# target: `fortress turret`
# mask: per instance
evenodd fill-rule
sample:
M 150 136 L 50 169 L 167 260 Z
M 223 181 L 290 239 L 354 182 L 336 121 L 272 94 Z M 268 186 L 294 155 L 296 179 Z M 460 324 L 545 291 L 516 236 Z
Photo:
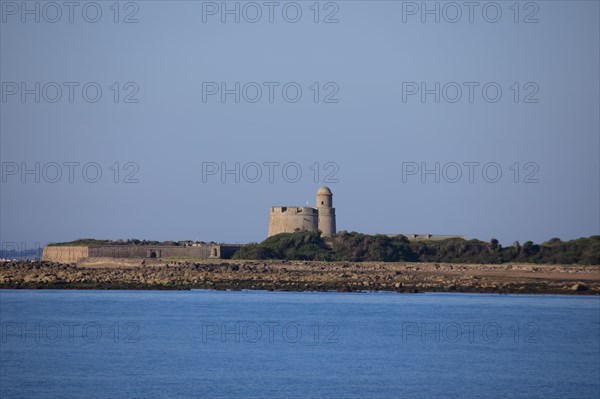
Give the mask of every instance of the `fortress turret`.
M 331 190 L 327 187 L 320 187 L 316 194 L 316 207 L 318 211 L 318 228 L 322 233 L 323 236 L 330 236 L 336 233 L 335 207 L 333 209 L 332 196 L 333 196 Z

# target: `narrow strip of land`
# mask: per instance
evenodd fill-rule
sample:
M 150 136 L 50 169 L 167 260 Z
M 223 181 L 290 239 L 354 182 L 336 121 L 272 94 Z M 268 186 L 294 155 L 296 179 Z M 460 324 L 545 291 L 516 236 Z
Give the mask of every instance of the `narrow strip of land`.
M 549 294 L 577 294 L 600 295 L 600 266 L 516 264 L 486 265 L 469 264 L 341 262 L 262 261 L 170 262 L 159 261 L 151 264 L 141 260 L 137 264 L 95 263 L 79 265 L 50 262 L 14 261 L 0 263 L 0 288 L 51 289 L 198 289 L 239 290 L 244 289 L 298 291 L 391 291 L 409 293 L 424 292 L 522 293 Z

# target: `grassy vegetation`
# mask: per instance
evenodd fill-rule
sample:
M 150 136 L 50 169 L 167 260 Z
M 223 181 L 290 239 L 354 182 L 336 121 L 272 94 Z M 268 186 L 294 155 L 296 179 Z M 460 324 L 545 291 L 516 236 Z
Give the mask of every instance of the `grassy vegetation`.
M 129 239 L 123 240 L 122 239 L 116 240 L 102 240 L 87 238 L 83 239 L 80 239 L 68 242 L 53 243 L 49 243 L 48 246 L 87 246 L 116 245 L 148 245 L 157 246 L 161 245 L 166 246 L 172 245 L 173 246 L 183 246 L 194 242 L 190 240 L 184 241 L 163 241 L 165 242 L 150 240 Z
M 600 235 L 563 242 L 558 237 L 539 245 L 528 241 L 522 245 L 517 242 L 508 247 L 502 247 L 496 239 L 486 242 L 474 239 L 468 240 L 457 238 L 440 241 L 423 241 L 411 242 L 404 236 L 390 237 L 383 235 L 367 235 L 354 232 L 339 234 L 333 237 L 324 238 L 317 232 L 298 231 L 294 233 L 285 233 L 270 237 L 260 243 L 249 244 L 243 247 L 234 255 L 234 259 L 271 259 L 349 261 L 394 261 L 464 263 L 494 263 L 517 262 L 561 264 L 600 264 Z
M 114 242 L 111 240 L 100 240 L 88 238 L 84 239 L 80 239 L 69 242 L 49 243 L 48 242 L 47 246 L 66 246 L 64 245 L 72 246 L 76 246 L 99 245 L 110 245 Z

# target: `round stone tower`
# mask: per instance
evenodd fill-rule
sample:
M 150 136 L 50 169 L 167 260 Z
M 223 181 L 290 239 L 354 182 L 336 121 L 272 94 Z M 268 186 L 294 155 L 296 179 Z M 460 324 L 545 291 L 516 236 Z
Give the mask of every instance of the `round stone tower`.
M 320 187 L 316 194 L 316 206 L 318 213 L 318 229 L 322 232 L 322 236 L 330 236 L 336 233 L 335 207 L 333 209 L 332 196 L 333 196 L 331 190 L 327 187 Z

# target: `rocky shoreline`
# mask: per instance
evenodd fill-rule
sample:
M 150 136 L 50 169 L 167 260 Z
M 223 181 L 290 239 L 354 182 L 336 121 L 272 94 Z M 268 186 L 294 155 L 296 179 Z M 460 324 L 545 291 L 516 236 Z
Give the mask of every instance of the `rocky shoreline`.
M 511 264 L 494 265 L 419 263 L 378 263 L 374 262 L 356 263 L 349 262 L 281 261 L 160 262 L 150 265 L 142 261 L 136 266 L 118 264 L 90 267 L 44 261 L 10 261 L 0 263 L 0 289 L 112 289 L 177 290 L 200 289 L 229 290 L 326 291 L 350 292 L 373 291 L 390 291 L 404 293 L 434 292 L 553 294 L 600 295 L 600 266 Z

